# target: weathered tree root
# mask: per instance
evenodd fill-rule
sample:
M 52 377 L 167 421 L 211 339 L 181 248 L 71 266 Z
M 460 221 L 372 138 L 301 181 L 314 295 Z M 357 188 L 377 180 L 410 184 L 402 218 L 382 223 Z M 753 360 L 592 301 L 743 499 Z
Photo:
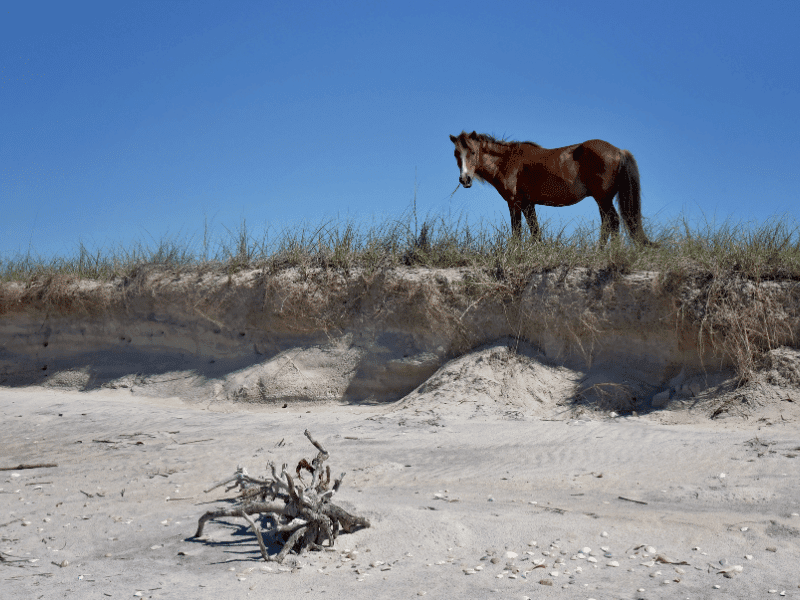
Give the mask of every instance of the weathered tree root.
M 328 540 L 328 547 L 333 547 L 340 529 L 347 533 L 371 526 L 366 518 L 352 515 L 330 501 L 332 496 L 338 491 L 345 473 L 341 474 L 331 485 L 330 467 L 323 468 L 323 462 L 329 458 L 328 452 L 306 430 L 304 434 L 319 452 L 310 465 L 304 458 L 299 462 L 296 471 L 297 483 L 286 470 L 285 463 L 279 475 L 273 463 L 268 464 L 272 478 L 260 479 L 249 476 L 245 468 L 239 467 L 233 476 L 214 485 L 205 492 L 230 483 L 226 491 L 238 487 L 240 492 L 237 505 L 233 508 L 207 512 L 199 519 L 195 538 L 201 538 L 206 521 L 222 517 L 241 517 L 248 521 L 256 536 L 263 557 L 266 561 L 273 560 L 282 563 L 288 553 L 295 549 L 299 554 L 308 549 L 324 549 L 323 543 Z M 263 540 L 262 534 L 251 515 L 264 514 L 272 520 L 273 526 L 265 531 L 276 536 L 288 537 L 282 549 L 274 558 L 270 558 Z M 303 470 L 311 472 L 311 481 L 307 486 L 301 475 Z

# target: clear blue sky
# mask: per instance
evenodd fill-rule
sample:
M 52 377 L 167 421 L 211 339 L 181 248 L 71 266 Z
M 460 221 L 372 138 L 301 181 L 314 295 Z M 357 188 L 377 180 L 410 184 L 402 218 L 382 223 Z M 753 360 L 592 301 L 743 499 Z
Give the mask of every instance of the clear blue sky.
M 253 231 L 327 217 L 386 218 L 409 208 L 416 179 L 421 213 L 459 213 L 496 223 L 509 220 L 505 203 L 490 185 L 452 192 L 459 176 L 448 135 L 473 130 L 557 147 L 598 137 L 634 152 L 642 175 L 644 216 L 667 221 L 681 214 L 749 221 L 797 213 L 800 184 L 800 2 L 792 1 L 548 2 L 269 2 L 229 1 L 3 2 L 0 25 L 0 259 L 31 251 L 42 256 L 74 253 L 79 241 L 94 249 L 177 235 L 202 237 L 204 218 L 218 235 L 246 220 Z M 573 208 L 539 208 L 540 218 L 571 221 L 585 217 L 599 223 L 596 205 L 590 197 Z

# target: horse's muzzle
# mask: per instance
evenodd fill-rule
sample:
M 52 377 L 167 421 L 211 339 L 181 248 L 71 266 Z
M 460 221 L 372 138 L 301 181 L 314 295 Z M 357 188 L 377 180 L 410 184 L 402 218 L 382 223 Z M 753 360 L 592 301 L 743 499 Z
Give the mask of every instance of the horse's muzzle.
M 468 188 L 471 187 L 472 183 L 472 179 L 468 176 L 461 176 L 463 177 L 459 177 L 459 181 L 464 188 Z

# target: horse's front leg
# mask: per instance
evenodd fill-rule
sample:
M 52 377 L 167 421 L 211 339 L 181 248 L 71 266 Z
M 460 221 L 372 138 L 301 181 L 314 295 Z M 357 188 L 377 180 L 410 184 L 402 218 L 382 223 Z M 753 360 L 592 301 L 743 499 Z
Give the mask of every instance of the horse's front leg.
M 535 204 L 531 203 L 525 206 L 524 213 L 527 222 L 529 226 L 532 238 L 535 241 L 541 241 L 541 232 L 539 227 L 535 209 Z
M 519 205 L 513 202 L 509 202 L 509 206 L 511 221 L 512 235 L 515 237 L 521 237 L 521 210 Z

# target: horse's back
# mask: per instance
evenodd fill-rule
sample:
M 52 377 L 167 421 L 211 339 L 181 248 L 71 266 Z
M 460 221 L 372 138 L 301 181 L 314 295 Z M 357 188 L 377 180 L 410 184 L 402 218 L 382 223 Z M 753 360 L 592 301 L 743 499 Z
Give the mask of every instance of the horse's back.
M 619 148 L 603 140 L 597 139 L 591 139 L 593 140 L 588 140 L 578 145 L 582 152 L 587 152 L 599 156 L 607 158 L 619 156 L 623 151 Z

